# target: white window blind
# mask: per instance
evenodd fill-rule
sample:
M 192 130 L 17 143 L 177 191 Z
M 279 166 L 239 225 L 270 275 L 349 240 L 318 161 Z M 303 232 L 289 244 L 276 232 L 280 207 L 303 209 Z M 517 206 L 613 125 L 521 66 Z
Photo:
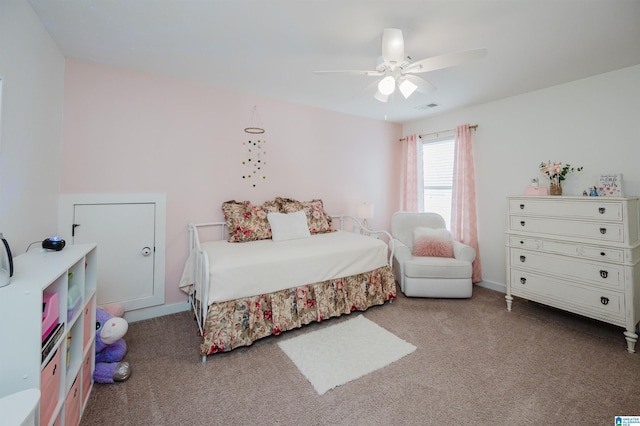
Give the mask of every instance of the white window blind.
M 444 218 L 447 228 L 450 229 L 453 179 L 454 152 L 455 144 L 453 137 L 442 140 L 424 142 L 422 155 L 423 159 L 424 193 L 424 211 L 438 213 Z

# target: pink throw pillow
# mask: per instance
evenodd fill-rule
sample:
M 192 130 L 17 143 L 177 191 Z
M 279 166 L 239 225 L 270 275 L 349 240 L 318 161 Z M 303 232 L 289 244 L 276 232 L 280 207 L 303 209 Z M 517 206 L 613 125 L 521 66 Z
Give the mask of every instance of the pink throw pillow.
M 436 257 L 454 258 L 453 247 L 453 240 L 449 230 L 442 228 L 438 229 L 428 228 L 417 228 L 414 232 L 413 256 Z

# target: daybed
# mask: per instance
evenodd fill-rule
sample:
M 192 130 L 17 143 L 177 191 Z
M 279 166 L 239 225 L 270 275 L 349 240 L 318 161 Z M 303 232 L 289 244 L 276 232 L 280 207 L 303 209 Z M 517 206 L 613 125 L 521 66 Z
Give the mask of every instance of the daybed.
M 392 272 L 393 244 L 390 234 L 385 231 L 374 231 L 364 228 L 357 219 L 346 215 L 330 216 L 326 214 L 320 200 L 304 202 L 277 197 L 274 202 L 268 202 L 261 206 L 255 206 L 248 202 L 227 202 L 222 205 L 226 222 L 189 223 L 190 251 L 179 286 L 187 293 L 203 339 L 201 346 L 202 362 L 209 355 L 248 345 L 261 338 L 282 333 L 309 323 L 360 311 L 396 298 L 395 280 Z M 200 235 L 211 231 L 210 227 L 219 227 L 218 240 L 203 242 Z M 343 230 L 345 220 L 351 221 L 363 234 Z M 340 229 L 334 229 L 333 219 L 338 219 Z M 390 241 L 388 245 L 378 237 L 384 236 Z M 301 219 L 305 226 L 301 229 Z

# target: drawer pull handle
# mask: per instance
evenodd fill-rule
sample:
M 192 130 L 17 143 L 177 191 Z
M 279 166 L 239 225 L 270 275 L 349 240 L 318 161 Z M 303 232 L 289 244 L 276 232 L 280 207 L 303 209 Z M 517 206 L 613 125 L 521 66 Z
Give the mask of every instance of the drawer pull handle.
M 522 255 L 521 255 L 519 259 L 520 259 L 521 262 L 525 262 L 526 260 L 526 256 Z
M 519 205 L 520 209 L 524 209 L 525 205 L 523 204 L 521 204 Z
M 601 299 L 600 300 L 603 305 L 607 305 L 609 302 L 609 298 L 605 297 L 601 297 Z
M 520 225 L 523 226 L 525 226 L 525 221 L 520 221 Z
M 600 275 L 601 277 L 606 279 L 608 275 L 608 271 L 604 270 L 600 270 Z
M 604 214 L 606 210 L 604 207 L 600 207 L 599 209 L 598 207 L 598 210 L 600 214 Z
M 606 253 L 604 252 L 600 252 L 601 257 L 602 256 L 606 256 Z
M 522 277 L 520 279 L 521 284 L 526 284 L 526 278 Z
M 603 227 L 599 229 L 600 233 L 604 235 L 605 233 L 606 235 L 607 229 Z
M 524 240 L 523 242 L 521 239 L 520 244 L 524 244 Z

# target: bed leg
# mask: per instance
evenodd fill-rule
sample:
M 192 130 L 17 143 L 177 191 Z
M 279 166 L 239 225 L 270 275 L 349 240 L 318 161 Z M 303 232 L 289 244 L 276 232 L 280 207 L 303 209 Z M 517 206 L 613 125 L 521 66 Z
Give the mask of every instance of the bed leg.
M 208 356 L 204 355 L 202 357 L 202 363 L 206 363 L 207 357 Z

